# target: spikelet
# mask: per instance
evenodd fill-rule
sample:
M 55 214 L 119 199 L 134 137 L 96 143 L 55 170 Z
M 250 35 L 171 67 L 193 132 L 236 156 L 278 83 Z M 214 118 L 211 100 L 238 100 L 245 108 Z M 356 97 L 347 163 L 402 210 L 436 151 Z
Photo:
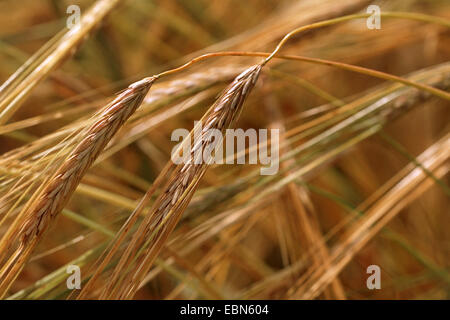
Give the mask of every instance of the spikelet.
M 195 159 L 196 150 L 202 147 L 204 151 L 211 142 L 207 131 L 210 129 L 217 129 L 223 132 L 231 125 L 239 114 L 244 101 L 257 80 L 261 67 L 258 65 L 248 69 L 238 76 L 217 100 L 211 109 L 212 111 L 203 122 L 207 125 L 202 126 L 201 137 L 198 144 L 193 146 L 190 159 Z M 164 192 L 159 200 L 160 205 L 157 209 L 154 214 L 164 218 L 172 207 L 187 188 L 194 177 L 200 174 L 206 169 L 206 164 L 203 160 L 201 164 L 195 164 L 195 160 L 179 165 L 176 170 L 177 174 L 175 174 L 167 186 L 166 192 Z
M 27 215 L 28 217 L 22 229 L 22 241 L 26 241 L 30 236 L 40 236 L 47 227 L 52 219 L 61 211 L 80 181 L 84 174 L 114 135 L 125 122 L 134 112 L 142 102 L 150 87 L 153 82 L 154 78 L 147 78 L 138 82 L 134 83 L 116 97 L 102 113 L 99 118 L 89 129 L 85 137 L 71 153 L 67 159 L 61 166 L 41 194 Z
M 85 132 L 81 141 L 73 150 L 49 181 L 27 207 L 22 220 L 22 224 L 18 225 L 18 231 L 5 236 L 0 243 L 0 248 L 10 248 L 17 238 L 20 245 L 0 269 L 0 297 L 4 295 L 25 263 L 45 231 L 67 203 L 83 176 L 107 144 L 118 130 L 140 105 L 155 79 L 151 77 L 132 84 L 118 95 L 112 102 L 108 104 L 100 114 L 96 115 L 96 120 Z

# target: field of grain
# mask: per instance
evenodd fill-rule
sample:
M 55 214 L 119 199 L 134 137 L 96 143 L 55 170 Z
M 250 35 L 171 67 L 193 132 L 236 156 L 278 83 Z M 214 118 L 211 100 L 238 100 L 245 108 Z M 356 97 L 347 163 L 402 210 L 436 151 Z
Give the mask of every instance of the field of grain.
M 374 1 L 360 0 L 191 0 L 3 0 L 0 5 L 0 299 L 450 299 L 450 186 L 450 1 L 415 0 Z M 258 140 L 244 139 L 248 144 L 220 163 L 211 155 L 197 152 L 228 144 L 226 133 L 233 128 L 258 132 Z M 265 149 L 273 167 L 270 174 L 260 152 Z M 188 133 L 183 143 L 172 138 L 179 129 Z M 184 154 L 191 160 L 176 164 L 173 156 Z M 211 139 L 212 129 L 221 139 Z M 265 141 L 261 132 L 272 132 Z M 252 155 L 258 155 L 258 161 L 250 161 Z M 184 150 L 193 141 L 192 149 Z

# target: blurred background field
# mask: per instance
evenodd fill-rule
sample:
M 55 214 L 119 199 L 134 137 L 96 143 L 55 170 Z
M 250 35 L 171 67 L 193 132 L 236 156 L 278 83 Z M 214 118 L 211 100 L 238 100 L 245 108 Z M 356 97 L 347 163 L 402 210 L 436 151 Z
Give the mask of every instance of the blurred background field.
M 420 90 L 377 78 L 333 67 L 298 61 L 274 59 L 264 70 L 245 105 L 236 127 L 244 128 L 278 128 L 282 131 L 280 172 L 274 176 L 258 176 L 256 165 L 226 165 L 209 168 L 183 217 L 165 245 L 137 295 L 136 299 L 449 299 L 450 289 L 449 131 L 450 101 Z M 376 3 L 384 11 L 420 12 L 450 21 L 450 1 L 413 0 L 375 1 L 351 0 L 265 0 L 181 1 L 121 0 L 85 40 L 73 48 L 73 55 L 65 58 L 39 80 L 0 129 L 0 234 L 5 234 L 14 217 L 5 215 L 11 208 L 11 186 L 19 186 L 25 170 L 40 172 L 42 167 L 32 165 L 40 153 L 48 151 L 68 135 L 63 131 L 74 124 L 82 124 L 110 99 L 133 81 L 173 68 L 201 54 L 222 51 L 271 52 L 286 33 L 302 25 L 359 12 Z M 125 124 L 81 182 L 71 200 L 10 289 L 7 297 L 26 299 L 61 299 L 67 297 L 65 265 L 80 264 L 84 281 L 102 248 L 121 226 L 168 161 L 174 143 L 169 138 L 175 128 L 192 129 L 194 120 L 199 120 L 223 88 L 245 68 L 262 60 L 258 57 L 220 57 L 208 59 L 155 84 L 137 113 Z M 281 53 L 338 61 L 410 79 L 450 92 L 450 29 L 442 24 L 382 17 L 380 30 L 368 30 L 364 18 L 306 32 L 290 40 Z M 0 1 L 0 83 L 4 82 L 57 33 L 66 31 L 67 7 L 76 3 L 84 14 L 96 1 L 54 0 Z M 366 285 L 368 265 L 381 267 L 381 290 L 369 290 Z M 0 91 L 0 105 L 10 92 Z M 108 280 L 108 268 L 103 281 Z

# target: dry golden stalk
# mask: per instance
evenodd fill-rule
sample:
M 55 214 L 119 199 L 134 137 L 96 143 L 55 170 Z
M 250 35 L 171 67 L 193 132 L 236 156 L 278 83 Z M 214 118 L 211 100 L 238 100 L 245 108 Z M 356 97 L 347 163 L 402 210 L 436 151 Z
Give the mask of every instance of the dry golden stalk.
M 44 187 L 37 197 L 33 198 L 21 220 L 20 214 L 16 222 L 23 222 L 18 224 L 18 232 L 8 232 L 0 243 L 0 247 L 3 251 L 8 248 L 14 240 L 19 239 L 19 247 L 0 271 L 0 297 L 6 291 L 18 270 L 20 270 L 26 260 L 25 252 L 29 254 L 44 232 L 68 201 L 85 173 L 118 130 L 140 105 L 155 79 L 150 77 L 132 84 L 120 94 L 98 115 L 98 119 L 88 128 L 82 141 L 78 144 Z M 20 256 L 21 263 L 12 264 Z
M 176 225 L 194 193 L 199 182 L 206 170 L 212 159 L 203 159 L 200 164 L 195 161 L 199 154 L 196 150 L 208 148 L 212 142 L 208 129 L 216 129 L 223 132 L 233 123 L 240 113 L 243 103 L 258 79 L 262 66 L 258 64 L 249 68 L 236 77 L 232 83 L 227 87 L 207 112 L 198 125 L 191 132 L 189 137 L 185 139 L 184 143 L 190 143 L 194 134 L 198 133 L 202 136 L 200 142 L 192 147 L 190 160 L 176 166 L 148 214 L 134 234 L 131 240 L 114 271 L 103 291 L 100 298 L 105 299 L 125 299 L 133 297 L 139 287 L 140 283 L 145 276 L 169 235 Z M 86 285 L 78 298 L 84 298 L 92 286 L 92 282 Z M 90 280 L 94 281 L 103 268 L 97 268 L 96 275 Z M 135 262 L 133 269 L 128 271 L 127 267 L 131 266 Z M 134 214 L 138 213 L 142 207 L 135 210 Z M 169 163 L 166 168 L 170 168 L 173 164 Z M 161 174 L 166 174 L 167 170 L 163 170 Z M 117 248 L 118 244 L 112 247 Z M 103 265 L 107 264 L 103 260 Z
M 410 163 L 405 167 L 382 187 L 389 186 L 389 191 L 373 202 L 363 217 L 350 226 L 345 239 L 342 243 L 336 246 L 331 257 L 331 264 L 309 271 L 297 281 L 298 286 L 291 289 L 293 292 L 292 299 L 314 299 L 329 285 L 359 251 L 379 232 L 408 205 L 432 186 L 433 181 L 422 168 Z M 418 157 L 418 161 L 438 178 L 442 178 L 450 169 L 448 160 L 450 156 L 450 135 L 449 133 L 427 149 Z
M 102 0 L 96 2 L 86 13 L 82 15 L 80 22 L 74 26 L 62 35 L 63 31 L 59 33 L 53 38 L 40 50 L 34 55 L 5 82 L 0 88 L 0 124 L 5 124 L 18 108 L 25 98 L 37 84 L 47 76 L 70 55 L 75 53 L 79 45 L 86 39 L 89 34 L 102 20 L 121 0 Z
M 295 217 L 298 221 L 302 231 L 304 234 L 304 240 L 308 248 L 313 248 L 317 245 L 316 253 L 312 257 L 312 264 L 316 267 L 329 264 L 329 249 L 323 241 L 323 236 L 320 229 L 320 226 L 316 218 L 312 212 L 308 212 L 303 200 L 309 198 L 306 191 L 303 187 L 299 186 L 293 182 L 290 182 L 287 186 L 288 193 L 293 205 L 296 215 Z M 343 300 L 347 299 L 340 280 L 336 278 L 325 292 L 325 296 L 327 299 L 332 298 Z M 294 161 L 288 160 L 286 163 L 282 163 L 282 168 L 287 167 Z

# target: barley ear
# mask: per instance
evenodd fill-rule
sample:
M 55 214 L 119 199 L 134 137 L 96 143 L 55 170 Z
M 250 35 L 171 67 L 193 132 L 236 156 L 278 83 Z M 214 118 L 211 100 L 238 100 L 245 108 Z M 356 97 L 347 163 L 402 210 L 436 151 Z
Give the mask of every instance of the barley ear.
M 12 241 L 19 239 L 19 246 L 17 250 L 0 270 L 0 296 L 4 289 L 9 286 L 15 276 L 14 271 L 20 270 L 26 261 L 27 256 L 32 253 L 34 247 L 55 218 L 62 210 L 68 201 L 86 172 L 115 134 L 140 105 L 156 78 L 150 77 L 134 83 L 122 92 L 97 115 L 98 119 L 89 127 L 81 141 L 74 149 L 30 205 L 26 206 L 27 210 L 24 214 L 23 224 L 19 226 L 18 233 L 13 233 L 14 237 L 3 238 L 2 242 L 6 241 L 10 243 L 1 247 L 9 247 Z M 21 263 L 13 263 L 19 255 Z M 16 254 L 20 251 L 21 255 Z

